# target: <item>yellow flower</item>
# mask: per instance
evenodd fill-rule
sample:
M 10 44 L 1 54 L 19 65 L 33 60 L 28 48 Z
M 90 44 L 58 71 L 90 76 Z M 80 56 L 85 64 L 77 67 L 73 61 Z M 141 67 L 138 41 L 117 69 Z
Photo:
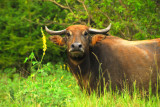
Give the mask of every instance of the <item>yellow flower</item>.
M 60 69 L 62 69 L 62 65 L 60 65 Z
M 71 83 L 70 85 L 67 87 L 71 87 Z
M 43 31 L 43 30 L 41 26 L 41 31 L 43 38 L 42 36 L 43 46 L 43 55 L 45 55 L 45 51 L 47 50 L 46 39 L 46 37 Z
M 62 76 L 61 79 L 62 80 L 64 76 Z
M 34 78 L 35 76 L 35 74 L 31 74 L 31 77 Z
M 67 65 L 67 71 L 70 71 L 70 69 Z
M 56 79 L 55 77 L 52 81 L 54 82 Z
M 66 66 L 64 63 L 64 70 Z

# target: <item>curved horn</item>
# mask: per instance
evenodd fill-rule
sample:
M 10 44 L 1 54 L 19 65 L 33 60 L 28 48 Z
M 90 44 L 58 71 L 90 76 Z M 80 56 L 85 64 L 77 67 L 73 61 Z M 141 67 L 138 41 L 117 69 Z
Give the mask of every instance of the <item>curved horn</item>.
M 45 29 L 48 34 L 53 35 L 62 35 L 66 33 L 66 29 L 60 31 L 56 31 L 50 30 L 46 27 L 48 26 L 45 26 Z
M 111 27 L 111 22 L 110 24 L 107 28 L 99 30 L 95 29 L 89 28 L 89 32 L 93 34 L 105 34 L 109 31 Z

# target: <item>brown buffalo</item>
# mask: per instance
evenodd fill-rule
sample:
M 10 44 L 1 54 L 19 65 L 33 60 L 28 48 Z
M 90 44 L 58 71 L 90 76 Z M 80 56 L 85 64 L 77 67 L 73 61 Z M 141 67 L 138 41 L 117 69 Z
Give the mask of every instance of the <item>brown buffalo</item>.
M 75 77 L 77 79 L 78 83 L 82 89 L 86 89 L 88 93 L 92 92 L 94 90 L 99 92 L 103 91 L 103 88 L 109 86 L 110 82 L 112 89 L 123 89 L 125 84 L 127 83 L 130 90 L 134 82 L 136 82 L 136 86 L 141 89 L 149 90 L 149 86 L 150 82 L 153 90 L 156 90 L 158 74 L 160 66 L 160 39 L 145 40 L 137 41 L 130 41 L 122 39 L 118 37 L 101 35 L 106 33 L 110 30 L 111 24 L 105 29 L 100 30 L 92 29 L 83 25 L 73 25 L 63 30 L 59 31 L 55 31 L 49 30 L 46 26 L 45 28 L 48 34 L 55 35 L 49 38 L 52 42 L 61 46 L 66 44 L 67 46 L 68 63 L 72 73 Z M 67 35 L 65 37 L 57 36 L 65 34 Z M 98 34 L 91 37 L 90 34 Z

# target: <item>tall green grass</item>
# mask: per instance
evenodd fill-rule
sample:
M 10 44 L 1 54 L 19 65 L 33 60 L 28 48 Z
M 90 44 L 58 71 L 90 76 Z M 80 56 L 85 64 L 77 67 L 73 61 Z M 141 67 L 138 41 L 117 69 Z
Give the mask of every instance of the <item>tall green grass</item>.
M 32 75 L 27 78 L 23 78 L 18 74 L 13 74 L 12 79 L 9 75 L 2 73 L 0 75 L 0 107 L 29 107 L 36 106 L 40 107 L 57 106 L 81 107 L 136 107 L 134 106 L 141 107 L 159 107 L 160 105 L 159 97 L 154 94 L 149 95 L 145 97 L 141 95 L 135 87 L 135 89 L 132 95 L 126 90 L 122 91 L 123 92 L 109 90 L 105 90 L 105 91 L 104 95 L 97 96 L 97 94 L 93 92 L 90 96 L 85 91 L 81 91 L 74 78 L 71 73 L 66 70 L 65 69 L 64 65 L 60 64 L 50 67 L 50 70 L 53 72 L 49 74 L 51 75 L 46 75 L 44 76 L 42 72 L 37 73 L 36 75 Z M 46 72 L 48 72 L 47 70 L 46 68 Z
M 13 80 L 10 78 L 5 74 L 1 74 L 0 77 L 0 107 L 3 106 L 3 107 L 10 106 L 35 106 L 39 105 L 44 106 L 51 106 L 49 105 L 55 106 L 53 105 L 59 106 L 59 105 L 63 106 L 70 102 L 74 101 L 76 94 L 82 93 L 79 88 L 74 79 L 69 72 L 63 70 L 62 66 L 59 66 L 59 69 L 52 69 L 53 71 L 53 73 L 44 77 L 42 73 L 38 73 L 37 75 L 32 75 L 27 78 L 24 78 L 17 74 L 14 74 L 13 77 L 14 78 Z

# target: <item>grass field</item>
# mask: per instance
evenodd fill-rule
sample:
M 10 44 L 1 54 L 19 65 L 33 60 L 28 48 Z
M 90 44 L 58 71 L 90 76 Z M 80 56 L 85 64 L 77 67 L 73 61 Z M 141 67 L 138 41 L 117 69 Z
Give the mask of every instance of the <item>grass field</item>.
M 143 97 L 135 91 L 132 96 L 126 91 L 119 93 L 120 92 L 105 91 L 105 95 L 98 96 L 94 93 L 89 96 L 84 92 L 81 91 L 74 78 L 68 71 L 64 69 L 63 65 L 58 64 L 54 67 L 45 67 L 44 71 L 42 72 L 34 73 L 27 78 L 23 78 L 18 74 L 6 75 L 6 73 L 1 73 L 0 76 L 0 107 L 44 107 L 53 106 L 51 107 L 58 106 L 80 107 L 160 107 L 160 103 L 158 94 L 156 95 L 150 95 L 146 97 Z

